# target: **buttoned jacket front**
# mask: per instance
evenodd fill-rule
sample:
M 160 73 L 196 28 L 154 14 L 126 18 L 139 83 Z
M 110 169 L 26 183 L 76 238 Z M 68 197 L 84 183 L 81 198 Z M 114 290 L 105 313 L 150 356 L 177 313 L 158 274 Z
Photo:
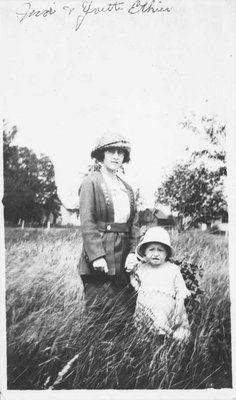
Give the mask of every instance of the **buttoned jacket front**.
M 114 223 L 114 210 L 111 192 L 110 191 L 101 173 L 98 171 L 87 176 L 84 180 L 79 191 L 80 199 L 80 212 L 83 246 L 78 267 L 80 275 L 87 274 L 95 274 L 91 263 L 97 259 L 103 257 L 106 259 L 108 266 L 108 275 L 116 275 L 124 271 L 124 264 L 128 253 L 135 251 L 139 230 L 137 219 L 137 215 L 133 191 L 131 187 L 126 182 L 121 179 L 128 193 L 130 204 L 130 216 L 127 222 L 129 228 L 129 232 L 115 232 L 109 231 L 109 223 Z M 107 228 L 102 233 L 99 229 L 99 222 L 106 223 Z

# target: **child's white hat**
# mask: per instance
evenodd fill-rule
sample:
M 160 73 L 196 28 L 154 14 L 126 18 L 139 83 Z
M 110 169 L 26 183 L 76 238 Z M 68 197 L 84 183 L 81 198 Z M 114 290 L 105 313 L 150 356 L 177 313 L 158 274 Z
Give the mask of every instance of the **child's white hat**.
M 143 238 L 137 246 L 135 252 L 138 259 L 143 260 L 144 260 L 144 255 L 142 249 L 142 247 L 144 244 L 156 242 L 163 244 L 169 248 L 170 250 L 170 256 L 174 256 L 174 250 L 170 242 L 170 238 L 169 234 L 167 230 L 161 227 L 150 227 L 146 232 Z

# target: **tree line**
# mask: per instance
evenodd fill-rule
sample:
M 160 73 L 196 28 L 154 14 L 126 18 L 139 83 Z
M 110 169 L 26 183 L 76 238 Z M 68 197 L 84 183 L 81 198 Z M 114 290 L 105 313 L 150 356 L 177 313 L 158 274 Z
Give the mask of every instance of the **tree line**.
M 55 176 L 54 167 L 49 157 L 44 154 L 37 156 L 33 151 L 26 147 L 21 147 L 14 144 L 14 140 L 17 133 L 17 126 L 10 126 L 5 120 L 3 126 L 3 151 L 4 183 L 4 195 L 3 199 L 4 211 L 4 218 L 7 223 L 16 224 L 21 220 L 31 223 L 42 223 L 47 220 L 50 214 L 53 216 L 53 223 L 60 214 L 60 201 L 58 197 Z
M 227 173 L 225 144 L 226 138 L 226 126 L 220 122 L 216 116 L 210 117 L 204 116 L 198 119 L 194 114 L 190 118 L 186 118 L 181 124 L 183 128 L 194 132 L 202 146 L 197 150 L 189 152 L 188 148 L 185 150 L 190 153 L 186 161 L 177 163 L 169 174 L 165 176 L 162 183 L 155 193 L 155 203 L 157 208 L 159 204 L 164 204 L 169 205 L 172 211 L 176 213 L 180 229 L 186 229 L 198 223 L 204 223 L 208 225 L 215 219 L 220 219 L 227 220 L 228 215 L 226 193 L 226 179 Z

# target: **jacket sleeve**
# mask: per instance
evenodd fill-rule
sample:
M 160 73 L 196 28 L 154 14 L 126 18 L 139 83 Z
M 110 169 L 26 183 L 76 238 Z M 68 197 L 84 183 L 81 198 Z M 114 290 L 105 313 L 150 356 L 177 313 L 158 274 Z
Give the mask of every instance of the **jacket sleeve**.
M 95 206 L 95 199 L 94 184 L 91 178 L 87 177 L 82 184 L 79 192 L 80 198 L 80 210 L 81 226 L 83 242 L 85 252 L 90 262 L 91 262 L 101 257 L 105 257 L 105 252 L 102 243 L 101 233 L 98 231 L 96 223 Z
M 136 248 L 140 233 L 139 233 L 140 231 L 138 219 L 138 214 L 135 203 L 134 205 L 134 215 L 131 221 L 130 239 L 129 252 L 131 253 L 135 253 L 135 248 Z

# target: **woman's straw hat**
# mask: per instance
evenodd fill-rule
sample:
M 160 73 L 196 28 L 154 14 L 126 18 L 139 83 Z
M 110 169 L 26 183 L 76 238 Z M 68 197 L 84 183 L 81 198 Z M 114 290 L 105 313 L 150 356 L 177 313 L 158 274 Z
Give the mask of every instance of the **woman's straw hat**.
M 119 148 L 123 149 L 129 153 L 131 149 L 130 144 L 125 138 L 124 136 L 118 133 L 110 132 L 108 132 L 99 138 L 96 144 L 91 153 L 91 158 L 96 158 L 96 152 L 104 149 L 104 150 L 111 147 Z
M 144 254 L 142 250 L 142 247 L 144 244 L 156 242 L 163 244 L 169 248 L 170 250 L 170 256 L 174 256 L 174 250 L 172 246 L 171 247 L 169 232 L 168 234 L 167 230 L 161 227 L 150 227 L 146 232 L 143 238 L 136 248 L 136 255 L 140 260 L 144 260 Z

